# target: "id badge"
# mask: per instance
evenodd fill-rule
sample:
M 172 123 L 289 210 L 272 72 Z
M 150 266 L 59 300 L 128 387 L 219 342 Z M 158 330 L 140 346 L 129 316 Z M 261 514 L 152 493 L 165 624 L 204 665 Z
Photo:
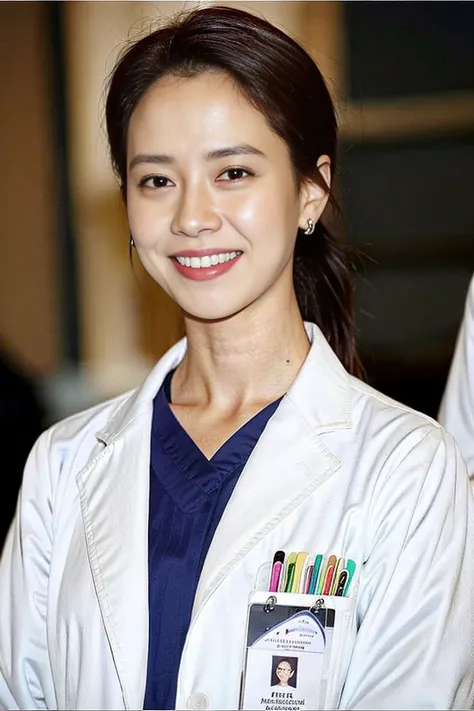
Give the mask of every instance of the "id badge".
M 324 708 L 334 627 L 335 611 L 326 607 L 325 600 L 318 596 L 284 593 L 259 592 L 252 593 L 249 602 L 246 637 L 246 646 L 240 705 L 240 709 L 270 711 L 310 711 Z

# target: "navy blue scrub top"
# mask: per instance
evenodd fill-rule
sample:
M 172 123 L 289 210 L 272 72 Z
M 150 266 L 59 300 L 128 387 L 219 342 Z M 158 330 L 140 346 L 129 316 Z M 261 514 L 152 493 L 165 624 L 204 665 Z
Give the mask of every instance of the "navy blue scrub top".
M 209 461 L 176 419 L 169 405 L 171 401 L 171 371 L 154 399 L 151 439 L 149 538 L 149 647 L 144 709 L 174 709 L 175 705 L 179 665 L 190 621 L 193 603 L 203 563 L 218 524 L 240 474 L 268 421 L 278 407 L 280 399 L 263 409 L 231 436 Z

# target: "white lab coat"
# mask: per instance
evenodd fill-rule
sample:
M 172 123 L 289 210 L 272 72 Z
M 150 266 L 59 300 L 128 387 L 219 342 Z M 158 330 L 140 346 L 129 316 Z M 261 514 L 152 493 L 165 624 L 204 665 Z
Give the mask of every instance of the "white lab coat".
M 456 342 L 454 354 L 440 408 L 438 418 L 440 422 L 456 439 L 466 461 L 470 476 L 474 478 L 474 275 L 470 283 L 466 300 L 463 318 Z
M 238 704 L 249 593 L 267 579 L 268 564 L 276 550 L 338 553 L 358 563 L 350 597 L 334 599 L 342 614 L 335 628 L 326 708 L 471 708 L 474 682 L 474 504 L 464 463 L 451 436 L 432 420 L 384 396 L 346 373 L 316 326 L 306 324 L 313 345 L 304 366 L 266 428 L 243 471 L 212 542 L 201 575 L 179 673 L 176 708 L 236 709 Z M 152 400 L 166 373 L 181 361 L 187 345 L 182 340 L 163 357 L 140 389 L 56 424 L 37 441 L 27 464 L 18 510 L 0 564 L 0 704 L 3 708 L 138 709 L 143 705 L 148 649 L 147 570 L 148 494 Z

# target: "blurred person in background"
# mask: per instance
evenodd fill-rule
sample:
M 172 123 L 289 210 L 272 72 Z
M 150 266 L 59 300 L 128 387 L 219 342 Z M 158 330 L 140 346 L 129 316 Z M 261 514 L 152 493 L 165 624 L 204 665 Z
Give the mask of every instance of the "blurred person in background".
M 465 458 L 470 476 L 474 478 L 474 275 L 470 283 L 466 299 L 463 317 L 456 342 L 454 353 L 438 416 L 439 421 L 456 439 Z
M 127 207 L 132 245 L 150 276 L 180 305 L 187 335 L 164 355 L 140 388 L 55 424 L 39 438 L 27 463 L 18 509 L 0 563 L 0 706 L 4 708 L 115 709 L 238 708 L 249 597 L 277 551 L 320 551 L 353 560 L 356 566 L 348 596 L 324 597 L 326 607 L 337 606 L 325 708 L 466 708 L 473 701 L 474 504 L 465 465 L 452 437 L 436 422 L 363 384 L 354 342 L 351 271 L 344 250 L 329 232 L 326 217 L 338 150 L 335 111 L 322 75 L 310 56 L 291 38 L 267 22 L 241 10 L 212 6 L 186 14 L 127 48 L 112 73 L 105 114 L 111 155 Z
M 0 498 L 0 550 L 2 549 L 5 537 L 13 517 L 24 468 L 29 452 L 45 426 L 45 417 L 44 408 L 32 377 L 16 364 L 5 348 L 0 348 L 0 440 L 3 456 L 2 473 L 2 494 Z

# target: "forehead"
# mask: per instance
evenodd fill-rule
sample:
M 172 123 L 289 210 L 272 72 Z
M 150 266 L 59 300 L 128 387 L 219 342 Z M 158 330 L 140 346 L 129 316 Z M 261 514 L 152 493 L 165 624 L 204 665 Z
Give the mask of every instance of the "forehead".
M 154 84 L 140 101 L 132 115 L 128 135 L 128 149 L 132 151 L 150 150 L 150 144 L 167 153 L 185 152 L 194 147 L 207 147 L 215 143 L 239 142 L 254 143 L 263 151 L 286 151 L 286 145 L 270 128 L 264 116 L 250 103 L 232 80 L 223 73 L 206 72 L 195 77 L 189 78 L 166 76 Z

